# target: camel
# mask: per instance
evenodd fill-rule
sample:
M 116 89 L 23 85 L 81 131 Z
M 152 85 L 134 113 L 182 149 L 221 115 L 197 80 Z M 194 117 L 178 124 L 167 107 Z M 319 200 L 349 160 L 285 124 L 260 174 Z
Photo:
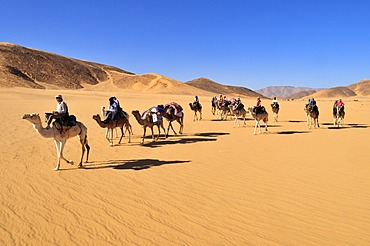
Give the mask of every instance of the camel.
M 215 115 L 217 107 L 218 100 L 217 97 L 213 97 L 211 101 L 211 108 L 212 106 L 211 111 L 214 116 Z
M 319 114 L 318 108 L 315 104 L 315 106 L 308 105 L 307 110 L 309 113 L 309 129 L 311 129 L 313 124 L 316 129 L 316 125 L 318 127 L 320 127 L 318 120 Z
M 274 122 L 278 122 L 278 121 L 279 105 L 277 103 L 273 103 L 272 105 L 271 103 L 271 107 L 272 109 Z
M 181 112 L 177 115 L 175 115 L 175 110 L 171 107 L 167 107 L 166 109 L 165 107 L 165 112 L 163 115 L 163 117 L 167 119 L 169 121 L 168 130 L 167 128 L 166 138 L 168 138 L 170 126 L 173 131 L 176 136 L 177 134 L 172 125 L 172 121 L 177 121 L 180 125 L 179 133 L 181 134 L 183 133 L 184 121 L 184 112 Z
M 192 111 L 194 111 L 194 116 L 193 121 L 198 120 L 198 117 L 197 112 L 201 113 L 200 114 L 199 120 L 202 120 L 202 107 L 200 103 L 198 104 L 194 107 L 194 104 L 193 103 L 189 103 L 189 105 Z
M 121 136 L 119 141 L 118 144 L 120 144 L 122 139 L 124 135 L 123 127 L 125 127 L 126 131 L 128 131 L 129 137 L 128 143 L 132 142 L 131 141 L 131 132 L 132 132 L 131 128 L 132 128 L 129 122 L 128 117 L 121 117 L 117 120 L 110 120 L 106 123 L 102 121 L 99 114 L 97 114 L 92 117 L 98 124 L 101 128 L 107 128 L 106 138 L 110 144 L 110 146 L 113 146 L 113 129 L 120 128 L 121 132 Z
M 101 106 L 101 118 L 105 119 L 107 115 L 107 110 L 106 112 L 105 106 Z M 108 140 L 108 135 L 110 132 L 108 128 L 106 130 L 106 134 L 105 136 Z M 114 131 L 115 133 L 115 137 L 118 138 L 118 135 L 117 128 L 113 129 L 116 131 Z
M 344 106 L 339 106 L 341 107 L 335 106 L 333 109 L 334 125 L 334 126 L 337 125 L 338 127 L 342 126 L 343 128 L 344 122 L 344 117 L 345 115 Z
M 78 167 L 82 167 L 82 160 L 86 149 L 87 151 L 86 164 L 88 161 L 90 146 L 88 145 L 87 134 L 87 128 L 83 123 L 79 122 L 65 131 L 61 131 L 57 129 L 54 125 L 50 128 L 43 128 L 39 114 L 24 114 L 21 118 L 27 120 L 32 123 L 35 129 L 42 137 L 47 138 L 53 138 L 56 146 L 58 159 L 56 167 L 53 169 L 56 171 L 60 169 L 60 159 L 62 159 L 68 163 L 72 165 L 75 163 L 71 160 L 67 160 L 63 155 L 63 150 L 65 146 L 67 139 L 77 136 L 79 137 L 82 148 L 82 154 L 80 162 Z
M 158 140 L 160 135 L 160 128 L 162 128 L 166 133 L 166 131 L 163 125 L 163 121 L 159 121 L 153 122 L 152 116 L 152 112 L 147 113 L 145 117 L 145 119 L 142 119 L 139 111 L 137 110 L 133 110 L 132 113 L 137 121 L 144 129 L 144 131 L 141 144 L 144 144 L 144 141 L 146 132 L 146 128 L 148 127 L 150 128 L 152 133 L 152 137 L 153 141 Z M 158 128 L 158 135 L 155 139 L 154 135 L 153 128 L 155 124 Z
M 255 136 L 257 127 L 259 128 L 259 133 L 261 133 L 261 127 L 259 123 L 261 120 L 265 123 L 265 131 L 269 130 L 267 129 L 268 115 L 267 111 L 262 111 L 264 112 L 258 113 L 258 114 L 253 111 L 254 107 L 248 107 L 248 112 L 249 110 L 250 114 L 255 120 L 254 134 Z
M 304 110 L 306 114 L 306 118 L 307 126 L 311 125 L 310 124 L 310 118 L 309 114 L 310 116 L 309 108 L 309 104 L 306 104 L 304 108 Z
M 242 109 L 235 111 L 234 112 L 233 105 L 229 105 L 228 107 L 229 107 L 231 114 L 235 116 L 234 125 L 233 127 L 235 127 L 236 123 L 238 123 L 238 127 L 240 127 L 240 126 L 239 122 L 238 117 L 240 117 L 244 118 L 243 122 L 243 126 L 247 125 L 246 124 L 246 117 L 247 113 L 250 113 L 243 107 Z
M 217 106 L 219 114 L 221 120 L 225 119 L 226 120 L 229 113 L 231 113 L 230 110 L 231 109 L 227 106 L 230 104 L 227 100 L 226 102 L 218 101 Z

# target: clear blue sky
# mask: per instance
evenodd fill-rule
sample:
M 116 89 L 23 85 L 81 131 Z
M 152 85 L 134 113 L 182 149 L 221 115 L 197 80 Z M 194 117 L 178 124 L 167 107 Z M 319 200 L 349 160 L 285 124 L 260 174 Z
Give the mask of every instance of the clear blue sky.
M 43 1 L 2 1 L 0 19 L 1 23 L 0 40 L 55 53 L 74 58 L 112 65 L 136 73 L 158 73 L 184 82 L 200 77 L 206 77 L 222 84 L 239 85 L 256 90 L 271 85 L 286 85 L 316 87 L 330 87 L 350 84 L 370 77 L 370 1 L 366 0 L 200 0 L 147 0 L 87 1 L 83 0 Z

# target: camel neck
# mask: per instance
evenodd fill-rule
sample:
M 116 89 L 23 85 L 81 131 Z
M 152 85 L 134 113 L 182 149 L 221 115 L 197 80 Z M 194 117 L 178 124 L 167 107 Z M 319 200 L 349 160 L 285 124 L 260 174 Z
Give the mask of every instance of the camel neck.
M 53 138 L 54 136 L 54 132 L 52 128 L 47 129 L 42 127 L 41 120 L 40 120 L 37 122 L 33 123 L 33 125 L 35 129 L 42 137 L 47 138 Z
M 144 122 L 140 116 L 140 113 L 135 113 L 134 116 L 140 125 L 144 125 Z
M 95 119 L 100 127 L 104 128 L 108 127 L 108 123 L 104 123 L 101 119 L 102 118 L 98 117 Z

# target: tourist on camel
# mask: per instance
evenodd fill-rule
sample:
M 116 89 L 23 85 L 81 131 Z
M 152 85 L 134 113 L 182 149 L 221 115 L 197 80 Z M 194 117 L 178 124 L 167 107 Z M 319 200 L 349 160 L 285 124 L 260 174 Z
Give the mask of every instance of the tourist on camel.
M 253 112 L 257 114 L 261 112 L 262 112 L 261 100 L 260 97 L 257 97 L 256 105 L 253 109 Z
M 237 112 L 236 113 L 240 110 L 244 108 L 244 106 L 241 101 L 240 97 L 238 97 L 235 102 L 233 110 Z
M 275 107 L 279 108 L 279 104 L 277 99 L 275 95 L 274 98 L 273 98 L 271 106 L 274 107 Z
M 62 95 L 59 94 L 55 96 L 56 102 L 57 100 L 56 110 L 51 113 L 47 113 L 46 115 L 48 116 L 47 124 L 46 128 L 49 129 L 52 121 L 54 119 L 61 121 L 65 121 L 65 119 L 69 116 L 68 107 L 65 101 L 63 100 Z
M 195 107 L 199 107 L 197 106 L 200 105 L 198 96 L 195 96 L 193 104 L 194 109 Z
M 344 101 L 343 103 L 342 99 L 339 99 L 336 104 L 337 107 L 344 107 Z
M 110 120 L 115 120 L 115 117 L 120 107 L 118 99 L 114 96 L 113 96 L 109 98 L 109 104 L 110 104 L 108 109 L 107 112 L 106 116 L 103 122 L 106 123 Z

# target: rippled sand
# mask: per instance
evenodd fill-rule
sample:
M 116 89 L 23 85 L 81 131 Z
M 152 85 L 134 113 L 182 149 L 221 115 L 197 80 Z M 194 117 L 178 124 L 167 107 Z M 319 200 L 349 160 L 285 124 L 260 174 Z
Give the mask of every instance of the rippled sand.
M 174 136 L 152 143 L 150 138 L 146 139 L 146 145 L 140 146 L 142 129 L 132 116 L 130 120 L 133 127 L 134 135 L 129 145 L 125 137 L 120 145 L 110 147 L 104 136 L 105 130 L 100 128 L 92 118 L 93 114 L 99 113 L 100 106 L 107 105 L 111 92 L 85 91 L 65 91 L 18 89 L 0 89 L 0 100 L 2 120 L 0 127 L 0 245 L 264 245 L 368 245 L 370 241 L 370 158 L 369 143 L 370 131 L 369 98 L 346 99 L 346 126 L 340 130 L 332 127 L 331 100 L 319 100 L 321 128 L 309 130 L 306 124 L 303 109 L 304 101 L 281 101 L 280 121 L 273 124 L 271 115 L 269 132 L 253 136 L 254 123 L 249 115 L 246 127 L 234 128 L 232 120 L 216 121 L 210 110 L 210 98 L 199 96 L 204 106 L 203 120 L 194 122 L 188 103 L 193 100 L 192 96 L 156 95 L 121 92 L 115 92 L 125 110 L 130 113 L 135 109 L 142 111 L 154 105 L 175 101 L 183 105 L 185 114 L 185 126 L 183 135 Z M 20 119 L 23 113 L 42 113 L 55 109 L 54 95 L 58 92 L 63 94 L 71 112 L 88 127 L 88 136 L 91 148 L 90 162 L 81 170 L 62 161 L 60 172 L 52 171 L 56 163 L 56 152 L 53 140 L 40 137 L 29 122 Z M 77 138 L 68 141 L 64 153 L 66 157 L 78 162 L 81 153 L 79 143 Z M 252 105 L 255 99 L 243 99 L 245 105 Z

